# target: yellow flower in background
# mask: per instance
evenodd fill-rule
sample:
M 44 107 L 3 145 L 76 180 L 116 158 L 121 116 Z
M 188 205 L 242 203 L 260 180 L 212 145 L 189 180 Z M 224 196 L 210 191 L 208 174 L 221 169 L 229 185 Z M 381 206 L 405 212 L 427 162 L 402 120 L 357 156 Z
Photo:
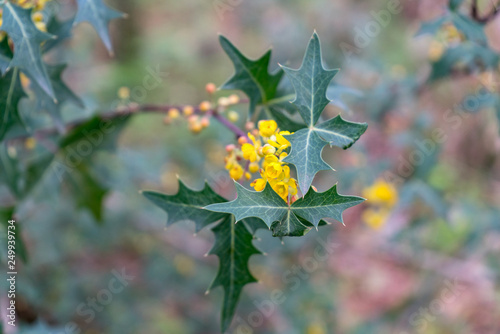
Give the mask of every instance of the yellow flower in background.
M 377 230 L 381 228 L 385 223 L 389 217 L 390 213 L 390 211 L 386 209 L 376 209 L 370 208 L 363 211 L 362 215 L 362 219 L 366 224 L 372 228 Z
M 385 181 L 381 179 L 377 179 L 373 185 L 363 190 L 363 197 L 365 197 L 370 204 L 378 204 L 387 206 L 391 207 L 397 203 L 398 199 L 398 193 L 396 189 L 392 184 Z
M 435 40 L 433 40 L 429 48 L 428 53 L 428 59 L 434 62 L 438 61 L 442 56 L 444 54 L 445 48 L 443 44 Z
M 371 206 L 362 213 L 362 219 L 366 224 L 374 229 L 379 229 L 383 227 L 390 215 L 392 209 L 396 204 L 398 200 L 398 192 L 394 185 L 381 179 L 377 179 L 374 184 L 368 187 L 363 190 L 363 195 L 367 200 L 367 204 Z
M 263 121 L 259 121 L 258 125 L 259 129 L 259 134 L 263 137 L 270 137 L 274 134 L 277 129 L 277 123 L 273 120 L 261 120 Z
M 319 324 L 315 323 L 312 323 L 307 327 L 306 334 L 326 334 L 326 332 L 324 329 L 324 327 Z

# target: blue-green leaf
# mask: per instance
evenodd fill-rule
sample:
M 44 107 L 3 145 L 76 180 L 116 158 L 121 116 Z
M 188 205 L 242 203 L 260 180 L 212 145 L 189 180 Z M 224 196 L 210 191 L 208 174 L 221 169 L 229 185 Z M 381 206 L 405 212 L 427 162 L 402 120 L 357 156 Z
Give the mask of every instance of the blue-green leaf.
M 31 18 L 31 9 L 24 9 L 9 2 L 6 2 L 3 7 L 3 23 L 0 28 L 6 32 L 12 40 L 14 45 L 15 51 L 8 68 L 17 67 L 20 69 L 38 83 L 38 84 L 52 99 L 56 98 L 50 79 L 45 66 L 42 60 L 41 49 L 41 44 L 53 38 L 53 36 L 37 29 Z
M 111 40 L 110 38 L 108 25 L 111 20 L 125 17 L 125 14 L 111 8 L 104 3 L 103 0 L 77 0 L 78 4 L 78 9 L 74 23 L 75 25 L 81 22 L 89 22 L 95 29 L 102 40 L 108 51 L 112 54 L 113 52 Z
M 309 192 L 302 198 L 289 205 L 267 184 L 263 191 L 259 192 L 248 190 L 238 183 L 235 183 L 237 194 L 237 198 L 233 201 L 208 205 L 205 208 L 211 211 L 229 213 L 233 214 L 238 221 L 251 217 L 255 217 L 260 219 L 265 222 L 268 227 L 272 228 L 273 232 L 273 236 L 283 237 L 284 236 L 302 236 L 310 230 L 309 224 L 315 227 L 318 226 L 322 218 L 332 218 L 342 222 L 342 212 L 346 209 L 364 201 L 363 198 L 352 196 L 343 196 L 338 194 L 335 186 L 323 193 L 319 193 L 310 188 Z

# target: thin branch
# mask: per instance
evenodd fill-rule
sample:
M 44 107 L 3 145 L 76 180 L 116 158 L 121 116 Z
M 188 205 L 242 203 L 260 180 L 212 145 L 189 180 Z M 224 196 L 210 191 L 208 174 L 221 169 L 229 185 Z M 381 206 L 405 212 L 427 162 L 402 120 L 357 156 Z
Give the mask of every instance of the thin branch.
M 169 110 L 174 108 L 180 110 L 181 110 L 186 106 L 182 105 L 168 105 L 146 104 L 142 105 L 132 104 L 131 105 L 95 115 L 104 119 L 109 120 L 127 116 L 130 115 L 140 113 L 152 113 L 167 114 Z M 216 109 L 206 110 L 206 114 L 211 116 L 231 131 L 238 137 L 242 136 L 246 138 L 246 133 L 220 114 Z M 23 134 L 9 138 L 8 140 L 18 140 L 30 137 L 34 137 L 38 139 L 46 137 L 50 135 L 59 133 L 58 127 L 52 127 L 50 128 L 39 129 L 31 134 Z M 76 127 L 87 122 L 90 118 L 86 118 L 73 121 L 66 124 L 65 129 L 65 133 Z M 194 107 L 194 114 L 200 115 L 204 113 L 198 107 Z

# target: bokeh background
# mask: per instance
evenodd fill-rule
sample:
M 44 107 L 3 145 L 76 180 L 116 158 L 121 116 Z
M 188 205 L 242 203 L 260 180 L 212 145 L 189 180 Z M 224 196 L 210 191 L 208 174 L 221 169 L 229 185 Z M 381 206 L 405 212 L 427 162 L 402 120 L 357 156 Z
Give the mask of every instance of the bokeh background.
M 348 120 L 369 122 L 368 130 L 350 150 L 325 148 L 323 156 L 337 171 L 319 173 L 314 183 L 321 191 L 338 182 L 339 193 L 366 196 L 370 201 L 345 212 L 345 227 L 337 222 L 300 238 L 273 239 L 267 231 L 259 231 L 256 245 L 268 254 L 251 258 L 251 270 L 260 281 L 245 288 L 231 333 L 325 334 L 330 333 L 461 333 L 500 334 L 500 132 L 494 111 L 488 108 L 463 109 L 463 100 L 483 88 L 499 92 L 498 68 L 483 74 L 455 75 L 426 84 L 431 69 L 430 58 L 436 57 L 432 35 L 414 37 L 422 22 L 443 15 L 448 1 L 422 0 L 402 1 L 402 10 L 363 47 L 350 54 L 345 45 L 355 46 L 356 32 L 375 18 L 371 12 L 387 9 L 387 1 L 263 0 L 224 1 L 121 0 L 108 3 L 129 15 L 127 19 L 111 22 L 115 56 L 111 58 L 90 25 L 78 25 L 68 46 L 49 55 L 52 61 L 70 63 L 64 79 L 85 101 L 85 109 L 65 109 L 66 120 L 88 117 L 98 111 L 110 110 L 124 103 L 118 96 L 119 87 L 139 88 L 151 70 L 161 72 L 158 84 L 143 97 L 132 94 L 133 103 L 196 104 L 206 99 L 205 83 L 222 84 L 233 72 L 232 64 L 218 44 L 218 33 L 226 35 L 248 57 L 256 58 L 273 46 L 272 66 L 277 69 L 277 63 L 298 67 L 310 36 L 315 28 L 321 38 L 325 62 L 329 68 L 342 68 L 334 82 L 347 88 L 341 100 L 346 106 L 330 105 L 325 112 L 332 117 L 340 112 Z M 18 319 L 23 325 L 7 333 L 73 333 L 64 327 L 72 323 L 85 334 L 102 333 L 218 333 L 222 289 L 204 293 L 217 271 L 217 257 L 205 255 L 214 240 L 208 228 L 195 236 L 193 223 L 179 223 L 165 229 L 166 214 L 140 195 L 139 189 L 152 189 L 171 194 L 177 191 L 177 175 L 191 187 L 200 189 L 205 179 L 220 193 L 231 199 L 235 190 L 224 167 L 225 146 L 235 138 L 216 122 L 199 134 L 192 134 L 183 120 L 164 126 L 162 114 L 135 115 L 118 135 L 116 150 L 94 152 L 90 169 L 107 191 L 100 221 L 88 210 L 79 208 L 74 189 L 63 186 L 50 168 L 28 199 L 15 209 L 28 252 L 28 262 L 18 267 Z M 135 278 L 89 321 L 76 310 L 107 288 L 116 271 L 124 270 Z M 285 301 L 260 318 L 254 313 L 275 289 L 285 292 Z M 486 29 L 492 48 L 500 47 L 500 18 L 490 22 Z M 321 261 L 313 258 L 316 248 L 328 244 L 333 252 Z M 232 109 L 239 113 L 238 125 L 244 125 L 246 105 Z M 479 8 L 487 12 L 493 4 L 484 0 Z M 71 16 L 72 2 L 68 2 L 62 15 Z M 432 140 L 438 130 L 441 141 Z

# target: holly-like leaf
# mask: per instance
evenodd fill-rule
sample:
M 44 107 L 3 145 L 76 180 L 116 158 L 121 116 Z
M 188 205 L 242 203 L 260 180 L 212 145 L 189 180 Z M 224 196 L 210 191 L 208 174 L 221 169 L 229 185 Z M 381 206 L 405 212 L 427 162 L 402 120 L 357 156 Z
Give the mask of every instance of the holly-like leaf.
M 20 200 L 24 198 L 38 183 L 54 158 L 54 155 L 50 153 L 41 154 L 26 160 L 21 160 L 9 153 L 5 144 L 0 147 L 0 169 L 3 173 L 0 173 L 0 183 L 6 184 L 15 197 Z
M 8 71 L 4 76 L 0 76 L 0 140 L 2 140 L 7 132 L 12 128 L 18 126 L 24 128 L 24 123 L 19 113 L 18 105 L 21 99 L 26 96 L 20 81 L 18 70 L 15 68 Z
M 338 70 L 325 70 L 322 62 L 320 42 L 318 35 L 314 33 L 307 48 L 302 65 L 298 70 L 282 67 L 289 78 L 296 91 L 296 96 L 293 102 L 308 127 L 297 131 L 291 135 L 285 136 L 291 142 L 291 152 L 283 161 L 293 164 L 296 168 L 299 187 L 304 195 L 307 192 L 316 173 L 322 170 L 333 169 L 321 158 L 321 153 L 325 145 L 336 146 L 346 149 L 353 145 L 366 130 L 367 124 L 344 121 L 340 116 L 336 117 L 316 126 L 321 114 L 326 106 L 331 102 L 327 96 L 330 83 Z
M 215 235 L 215 244 L 209 253 L 219 256 L 219 267 L 217 275 L 207 291 L 222 285 L 224 292 L 224 297 L 221 315 L 221 326 L 222 332 L 226 332 L 229 327 L 234 316 L 238 300 L 242 290 L 245 285 L 256 281 L 248 267 L 249 258 L 255 254 L 260 254 L 253 244 L 254 235 L 257 230 L 266 227 L 262 220 L 255 218 L 247 218 L 236 224 L 234 216 L 230 214 L 209 211 L 203 207 L 209 204 L 227 202 L 227 200 L 217 194 L 206 184 L 202 190 L 196 191 L 187 187 L 179 179 L 179 192 L 173 196 L 150 191 L 144 191 L 143 195 L 155 204 L 167 212 L 167 226 L 179 221 L 190 220 L 196 223 L 196 232 L 213 223 L 218 222 L 212 229 Z
M 31 87 L 36 96 L 35 103 L 35 110 L 48 113 L 59 127 L 64 128 L 61 112 L 61 109 L 64 103 L 70 102 L 81 108 L 84 107 L 83 103 L 78 96 L 76 96 L 62 80 L 62 73 L 66 68 L 67 64 L 60 64 L 62 65 L 47 66 L 49 76 L 57 99 L 56 101 L 49 97 L 42 88 L 35 81 Z
M 50 40 L 46 42 L 42 45 L 42 51 L 43 53 L 47 52 L 53 48 L 67 39 L 71 37 L 71 32 L 73 25 L 73 21 L 72 19 L 64 21 L 59 21 L 56 16 L 52 16 L 48 22 L 46 28 L 47 28 L 47 32 L 51 34 L 57 38 L 55 38 Z
M 179 189 L 176 195 L 167 195 L 152 191 L 143 191 L 142 194 L 155 204 L 167 212 L 167 227 L 177 222 L 186 220 L 193 221 L 196 227 L 196 232 L 198 232 L 206 226 L 226 217 L 226 214 L 216 213 L 203 209 L 207 204 L 225 202 L 226 200 L 212 190 L 208 184 L 200 191 L 196 191 L 189 188 L 179 179 Z
M 279 70 L 274 73 L 269 73 L 268 69 L 271 56 L 271 49 L 260 58 L 256 60 L 251 60 L 245 57 L 228 39 L 221 35 L 219 36 L 220 44 L 233 63 L 235 70 L 233 76 L 222 85 L 220 89 L 234 89 L 243 91 L 248 97 L 250 101 L 250 113 L 253 113 L 258 104 L 264 104 L 271 99 L 275 97 L 278 85 L 283 75 L 283 71 Z
M 8 42 L 8 38 L 4 37 L 0 42 L 0 75 L 3 75 L 6 71 L 12 59 L 13 55 L 13 54 Z
M 352 196 L 343 196 L 338 194 L 335 186 L 325 192 L 321 193 L 316 192 L 311 188 L 306 195 L 289 205 L 267 184 L 263 191 L 259 192 L 248 190 L 238 183 L 235 183 L 237 194 L 237 198 L 231 202 L 211 204 L 205 207 L 210 211 L 230 213 L 235 215 L 237 222 L 249 217 L 255 217 L 264 221 L 268 227 L 272 228 L 273 232 L 273 236 L 301 236 L 308 232 L 310 228 L 308 223 L 317 228 L 322 218 L 332 218 L 342 222 L 342 212 L 346 209 L 356 205 L 364 201 L 363 198 Z
M 125 14 L 109 7 L 101 0 L 77 0 L 78 6 L 78 10 L 74 22 L 75 25 L 81 22 L 89 22 L 95 29 L 102 40 L 108 51 L 111 55 L 113 52 L 112 45 L 109 33 L 108 25 L 111 20 L 125 17 Z
M 24 9 L 9 2 L 5 2 L 3 9 L 3 23 L 0 28 L 6 32 L 13 41 L 15 52 L 8 68 L 17 67 L 37 82 L 40 87 L 54 100 L 56 97 L 45 66 L 42 60 L 41 49 L 41 44 L 53 38 L 53 36 L 38 30 L 31 18 L 31 9 Z
M 219 256 L 219 269 L 216 277 L 210 286 L 209 290 L 217 287 L 222 286 L 224 290 L 224 297 L 221 315 L 221 328 L 222 332 L 226 332 L 230 325 L 233 318 L 239 297 L 245 285 L 250 283 L 257 282 L 251 273 L 248 267 L 249 260 L 252 255 L 261 253 L 253 244 L 253 234 L 249 231 L 244 223 L 235 224 L 235 219 L 233 215 L 225 215 L 224 219 L 212 229 L 215 236 L 215 243 L 209 254 Z
M 103 186 L 101 182 L 96 179 L 86 164 L 80 164 L 68 174 L 68 183 L 73 190 L 71 193 L 75 195 L 76 204 L 79 209 L 87 209 L 98 222 L 102 222 L 103 214 L 103 203 L 105 198 L 109 191 L 107 187 Z

